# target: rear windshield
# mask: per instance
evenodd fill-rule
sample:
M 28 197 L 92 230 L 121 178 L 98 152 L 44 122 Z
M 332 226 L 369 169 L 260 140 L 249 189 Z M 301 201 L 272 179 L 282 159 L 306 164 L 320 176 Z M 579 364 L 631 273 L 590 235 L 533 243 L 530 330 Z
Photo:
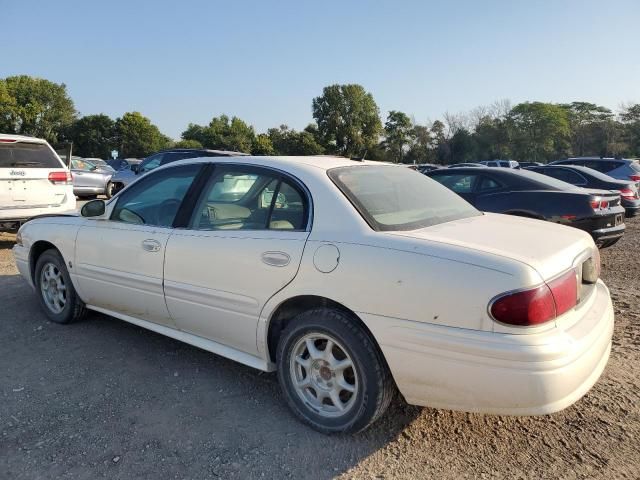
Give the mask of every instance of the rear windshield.
M 63 166 L 56 154 L 45 144 L 20 142 L 14 143 L 0 143 L 0 168 L 11 168 L 15 167 L 28 168 L 62 168 Z
M 553 190 L 574 190 L 578 188 L 574 185 L 554 178 L 543 174 L 528 170 L 512 170 L 511 174 L 520 176 L 521 180 L 525 182 L 529 188 L 536 189 L 538 188 L 546 190 L 552 189 Z
M 362 166 L 337 167 L 328 171 L 328 175 L 374 230 L 382 231 L 401 230 L 411 230 L 483 214 L 455 193 L 424 175 L 409 168 L 389 166 Z

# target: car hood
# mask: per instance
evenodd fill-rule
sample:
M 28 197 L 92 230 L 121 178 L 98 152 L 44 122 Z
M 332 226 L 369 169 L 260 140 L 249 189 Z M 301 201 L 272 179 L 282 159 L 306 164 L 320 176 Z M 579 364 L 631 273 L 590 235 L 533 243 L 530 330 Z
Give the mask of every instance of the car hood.
M 544 280 L 551 278 L 571 267 L 575 258 L 587 250 L 591 251 L 595 246 L 592 239 L 587 233 L 572 227 L 568 227 L 544 221 L 499 214 L 486 213 L 481 216 L 477 216 L 449 222 L 412 231 L 402 232 L 387 232 L 391 235 L 447 244 L 509 258 L 526 264 L 535 269 Z

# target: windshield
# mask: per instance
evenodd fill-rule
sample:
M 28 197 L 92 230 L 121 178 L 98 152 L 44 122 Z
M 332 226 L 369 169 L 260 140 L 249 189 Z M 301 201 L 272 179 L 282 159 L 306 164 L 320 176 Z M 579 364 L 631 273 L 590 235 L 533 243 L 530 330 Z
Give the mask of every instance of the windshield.
M 456 194 L 445 187 L 416 171 L 402 167 L 386 166 L 354 166 L 329 169 L 328 175 L 374 230 L 382 231 L 399 230 L 411 230 L 483 214 Z
M 33 168 L 63 168 L 62 162 L 54 152 L 45 144 L 40 143 L 18 142 L 13 143 L 0 143 L 0 168 L 22 167 Z

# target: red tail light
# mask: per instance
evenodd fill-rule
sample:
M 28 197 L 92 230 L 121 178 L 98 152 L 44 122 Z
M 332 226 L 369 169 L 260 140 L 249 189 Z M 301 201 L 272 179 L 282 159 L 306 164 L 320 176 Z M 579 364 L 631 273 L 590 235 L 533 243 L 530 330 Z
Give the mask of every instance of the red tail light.
M 635 175 L 630 175 L 630 179 L 637 182 L 640 182 L 640 175 L 633 174 Z
M 532 289 L 505 295 L 498 298 L 490 304 L 490 312 L 492 317 L 499 322 L 516 326 L 536 326 L 547 322 L 568 311 L 576 305 L 578 288 L 576 271 L 572 269 L 566 273 L 552 281 L 539 287 Z
M 58 172 L 51 172 L 48 176 L 48 180 L 54 184 L 72 184 L 72 176 L 70 172 L 60 171 Z
M 620 193 L 623 198 L 632 200 L 634 199 L 638 199 L 638 192 L 633 190 L 629 188 L 625 188 L 621 190 L 620 189 Z
M 0 138 L 0 143 L 15 143 L 16 141 L 17 140 L 11 139 Z

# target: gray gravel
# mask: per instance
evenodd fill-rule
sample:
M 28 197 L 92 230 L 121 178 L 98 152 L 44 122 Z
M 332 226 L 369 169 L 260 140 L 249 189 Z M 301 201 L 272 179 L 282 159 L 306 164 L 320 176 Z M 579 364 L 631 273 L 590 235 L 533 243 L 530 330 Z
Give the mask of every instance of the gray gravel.
M 640 478 L 640 275 L 640 218 L 628 221 L 629 231 L 619 244 L 603 252 L 604 276 L 612 291 L 617 312 L 613 352 L 602 379 L 586 397 L 562 413 L 544 417 L 520 418 L 473 415 L 407 406 L 399 398 L 385 418 L 368 431 L 353 437 L 320 435 L 298 423 L 284 407 L 274 374 L 264 374 L 200 350 L 100 314 L 90 314 L 86 321 L 68 327 L 48 323 L 37 306 L 34 294 L 17 274 L 11 257 L 12 235 L 0 235 L 0 479 L 71 478 L 243 478 L 479 478 Z

